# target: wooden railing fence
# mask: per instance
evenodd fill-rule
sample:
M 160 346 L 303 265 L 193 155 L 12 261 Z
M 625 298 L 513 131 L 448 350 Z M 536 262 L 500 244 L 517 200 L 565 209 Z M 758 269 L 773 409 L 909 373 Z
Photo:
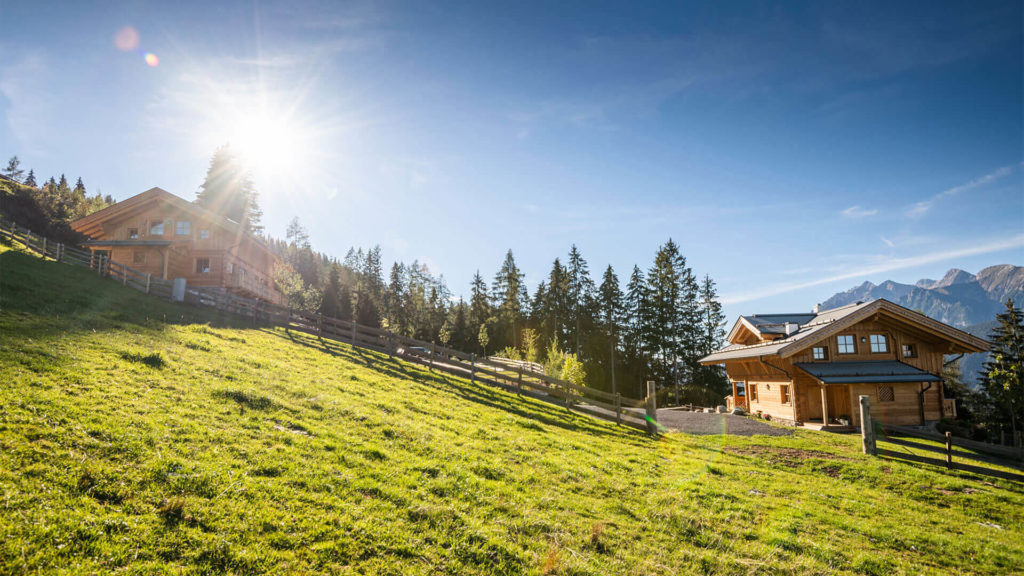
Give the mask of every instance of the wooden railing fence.
M 516 393 L 555 399 L 565 408 L 656 433 L 656 407 L 650 398 L 638 400 L 574 384 L 536 371 L 528 364 L 481 357 L 428 342 L 411 338 L 382 329 L 288 308 L 261 300 L 241 297 L 222 290 L 197 287 L 185 287 L 184 302 L 192 305 L 209 307 L 250 319 L 254 325 L 272 325 L 396 356 L 425 365 L 430 369 L 467 377 L 473 382 L 501 387 Z M 32 252 L 56 261 L 86 267 L 125 286 L 165 299 L 172 299 L 173 282 L 141 272 L 76 246 L 54 242 L 5 220 L 0 220 L 0 236 L 22 243 Z
M 909 427 L 886 425 L 873 421 L 870 411 L 869 396 L 860 396 L 861 429 L 864 454 L 907 460 L 914 462 L 944 466 L 953 469 L 1018 481 L 1024 481 L 1024 458 L 1019 448 L 994 445 L 954 437 L 948 432 L 940 435 Z M 924 456 L 906 451 L 891 450 L 877 447 L 880 442 L 944 455 L 942 459 Z M 972 465 L 954 461 L 954 457 L 1021 470 L 1019 473 Z M 906 437 L 943 442 L 942 446 L 916 442 L 906 439 Z M 955 450 L 954 446 L 985 453 L 985 454 Z

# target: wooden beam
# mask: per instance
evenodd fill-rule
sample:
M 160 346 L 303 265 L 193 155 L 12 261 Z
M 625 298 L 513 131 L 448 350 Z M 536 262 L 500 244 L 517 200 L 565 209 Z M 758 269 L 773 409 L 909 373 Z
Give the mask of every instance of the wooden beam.
M 825 385 L 821 385 L 821 398 L 823 418 L 823 426 L 828 426 L 828 405 L 826 387 Z

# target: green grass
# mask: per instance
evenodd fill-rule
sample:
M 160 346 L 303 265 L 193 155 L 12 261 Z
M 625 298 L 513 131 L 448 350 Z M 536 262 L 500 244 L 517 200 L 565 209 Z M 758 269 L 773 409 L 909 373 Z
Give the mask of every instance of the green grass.
M 0 573 L 257 574 L 774 574 L 1011 573 L 1024 567 L 1024 485 L 861 456 L 858 437 L 802 431 L 788 437 L 697 437 L 673 434 L 655 440 L 639 433 L 362 350 L 158 301 L 81 270 L 0 248 Z

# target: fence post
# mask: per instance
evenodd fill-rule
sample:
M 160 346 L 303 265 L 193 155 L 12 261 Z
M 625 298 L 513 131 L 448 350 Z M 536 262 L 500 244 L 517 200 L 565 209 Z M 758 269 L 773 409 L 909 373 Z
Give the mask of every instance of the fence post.
M 475 354 L 471 353 L 471 364 L 470 368 L 471 374 L 471 382 L 475 384 Z
M 127 284 L 127 268 L 125 265 L 121 265 L 122 282 L 125 287 Z
M 859 396 L 863 449 L 864 454 L 872 456 L 876 456 L 876 443 L 875 432 L 870 411 L 870 407 L 869 396 L 865 395 Z
M 147 273 L 146 276 L 146 281 L 145 292 L 146 294 L 150 294 L 151 288 L 151 273 Z
M 563 386 L 565 397 L 565 406 L 567 410 L 571 410 L 571 402 L 570 398 L 571 391 L 569 387 L 569 382 L 564 380 Z
M 42 254 L 44 258 L 45 258 L 47 250 L 47 239 L 44 235 L 42 238 Z
M 517 393 L 518 395 L 522 395 L 522 379 L 523 377 L 522 368 L 518 368 L 518 374 Z
M 653 434 L 657 434 L 657 411 L 655 382 L 649 380 L 647 383 L 647 395 L 645 401 L 647 428 L 649 433 Z
M 57 263 L 62 261 L 63 253 L 63 243 L 58 243 L 56 258 Z
M 616 423 L 617 425 L 621 425 L 621 415 L 622 417 L 621 408 L 621 394 L 616 392 L 615 397 L 615 401 Z
M 945 434 L 946 465 L 947 469 L 952 467 L 952 453 L 951 436 L 951 432 L 947 431 Z
M 317 332 L 318 338 L 322 339 L 322 333 L 323 317 L 321 313 L 317 313 Z
M 352 346 L 356 346 L 356 327 L 357 325 L 354 319 L 351 323 L 351 342 Z
M 30 230 L 26 229 L 26 246 L 30 252 L 31 251 L 33 250 L 32 243 L 32 234 Z

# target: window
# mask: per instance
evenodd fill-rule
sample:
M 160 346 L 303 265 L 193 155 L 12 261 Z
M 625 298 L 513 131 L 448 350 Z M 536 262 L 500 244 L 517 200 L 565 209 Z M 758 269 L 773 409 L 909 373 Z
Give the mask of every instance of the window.
M 164 232 L 164 223 L 162 220 L 150 221 L 149 235 L 162 236 Z
M 146 253 L 142 251 L 133 252 L 133 264 L 146 264 Z
M 870 345 L 872 353 L 888 353 L 887 337 L 883 334 L 870 334 Z
M 736 394 L 737 397 L 745 397 L 745 382 L 735 382 Z
M 837 350 L 839 354 L 855 354 L 856 350 L 855 339 L 853 335 L 841 335 L 837 337 Z
M 877 392 L 879 402 L 894 402 L 894 388 L 891 386 L 879 386 Z
M 199 274 L 209 274 L 211 269 L 210 262 L 210 258 L 196 258 L 196 264 L 195 271 Z
M 190 235 L 190 221 L 176 221 L 175 234 L 181 236 L 185 236 Z
M 127 231 L 127 235 L 128 239 L 138 239 L 139 237 L 139 233 L 138 228 L 128 228 Z
M 828 360 L 828 354 L 827 347 L 812 347 L 812 355 L 814 360 Z
M 790 389 L 790 385 L 780 385 L 782 404 L 791 404 Z
M 916 352 L 916 348 L 914 344 L 902 344 L 902 356 L 905 358 L 916 358 L 917 356 Z
M 205 229 L 203 229 L 199 231 L 199 238 L 202 239 L 209 239 L 210 235 L 210 234 L 209 230 Z
M 750 387 L 750 398 L 752 402 L 758 402 L 758 394 L 757 385 L 755 384 L 751 384 Z
M 230 262 L 226 264 L 226 273 L 228 274 L 232 274 L 233 272 L 233 264 L 234 263 Z

